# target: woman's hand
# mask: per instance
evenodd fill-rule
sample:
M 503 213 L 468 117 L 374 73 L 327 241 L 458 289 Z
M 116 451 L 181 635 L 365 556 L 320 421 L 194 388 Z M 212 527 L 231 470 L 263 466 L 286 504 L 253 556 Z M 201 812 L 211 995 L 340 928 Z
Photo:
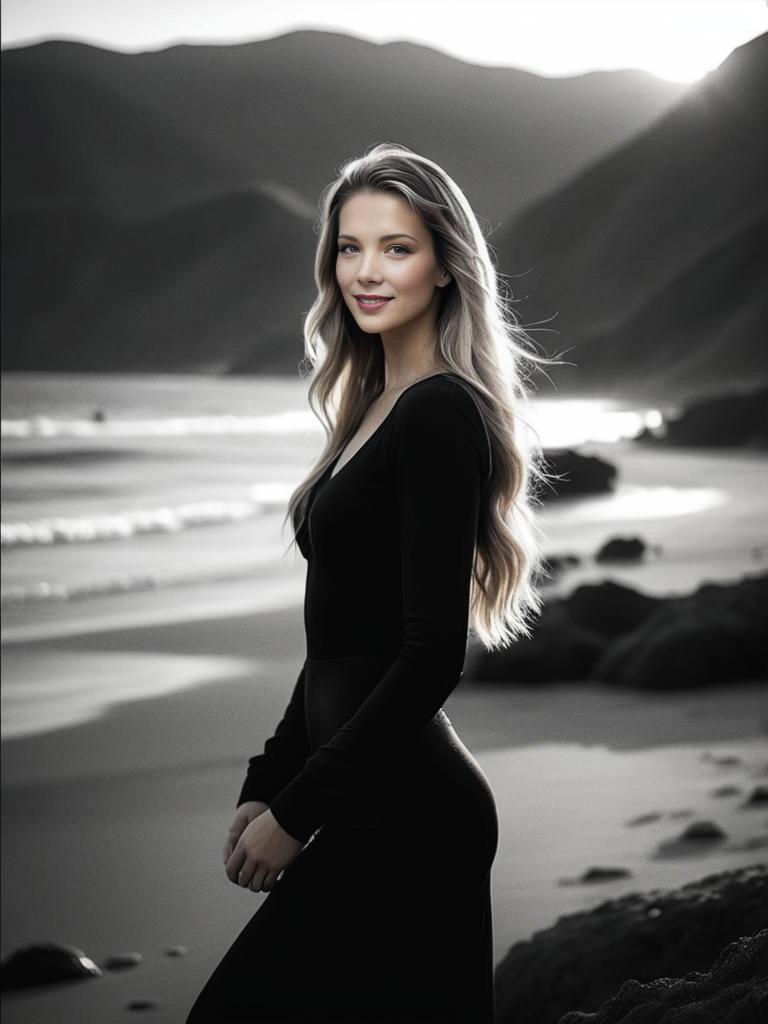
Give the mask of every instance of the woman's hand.
M 234 820 L 229 830 L 223 854 L 223 858 L 225 866 L 232 853 L 236 844 L 247 825 L 260 814 L 269 809 L 269 804 L 259 801 L 247 801 L 238 807 Z
M 247 887 L 255 892 L 271 890 L 281 873 L 298 855 L 305 844 L 287 833 L 278 823 L 268 808 L 257 813 L 243 830 L 226 862 L 226 873 L 230 881 L 242 887 Z M 241 810 L 249 805 L 241 805 Z

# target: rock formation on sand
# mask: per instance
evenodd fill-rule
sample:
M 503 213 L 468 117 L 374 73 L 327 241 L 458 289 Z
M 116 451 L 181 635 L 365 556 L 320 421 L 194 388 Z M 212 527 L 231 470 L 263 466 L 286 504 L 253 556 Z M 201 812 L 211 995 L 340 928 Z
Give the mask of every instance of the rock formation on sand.
M 557 1024 L 630 1024 L 720 1024 L 763 1024 L 768 1018 L 768 928 L 738 939 L 725 947 L 710 970 L 705 972 L 691 971 L 681 978 L 659 978 L 644 985 L 634 980 L 625 981 L 616 995 L 605 1003 L 597 1013 L 567 1012 Z
M 709 971 L 725 946 L 768 926 L 768 865 L 758 864 L 713 874 L 677 889 L 634 892 L 602 902 L 592 910 L 561 916 L 553 926 L 535 933 L 531 939 L 514 944 L 496 968 L 497 1024 L 557 1024 L 570 1010 L 593 1014 L 629 980 L 630 988 L 662 978 L 679 978 L 691 971 Z M 680 1018 L 680 1024 L 698 1024 L 718 1017 Z M 663 1015 L 641 1019 L 668 1022 Z M 605 1024 L 615 1018 L 599 1018 L 594 1024 Z M 577 1024 L 578 1016 L 563 1024 Z
M 523 683 L 587 679 L 640 688 L 681 688 L 739 681 L 768 680 L 768 573 L 762 572 L 731 583 L 704 583 L 691 594 L 666 598 L 649 596 L 610 580 L 578 586 L 568 597 L 548 600 L 529 638 L 523 638 L 509 648 L 491 652 L 479 651 L 466 671 L 466 678 L 485 681 Z

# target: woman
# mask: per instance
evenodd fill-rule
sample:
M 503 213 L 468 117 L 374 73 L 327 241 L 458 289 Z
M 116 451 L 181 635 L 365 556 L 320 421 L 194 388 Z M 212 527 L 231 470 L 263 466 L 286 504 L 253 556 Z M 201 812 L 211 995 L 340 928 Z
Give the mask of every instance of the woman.
M 238 886 L 269 894 L 213 973 L 191 1011 L 187 1023 L 297 1021 L 484 1024 L 494 1019 L 491 870 L 498 843 L 498 818 L 489 782 L 441 708 L 462 676 L 469 626 L 489 650 L 530 634 L 531 619 L 542 607 L 533 579 L 543 568 L 532 515 L 532 479 L 545 479 L 534 444 L 521 430 L 520 412 L 527 397 L 519 361 L 549 362 L 522 349 L 525 334 L 505 302 L 478 222 L 461 190 L 438 165 L 401 145 L 381 143 L 347 164 L 323 193 L 315 274 L 319 294 L 304 323 L 308 359 L 315 369 L 308 396 L 328 425 L 328 443 L 317 465 L 291 497 L 288 510 L 300 549 L 308 563 L 305 602 L 307 654 L 283 718 L 260 754 L 251 758 L 224 853 L 227 877 Z

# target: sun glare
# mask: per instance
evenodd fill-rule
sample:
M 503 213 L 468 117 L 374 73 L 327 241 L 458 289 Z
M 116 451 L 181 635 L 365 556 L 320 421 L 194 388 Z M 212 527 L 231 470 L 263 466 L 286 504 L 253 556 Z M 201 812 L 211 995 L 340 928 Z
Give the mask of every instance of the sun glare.
M 573 76 L 597 70 L 637 68 L 672 81 L 694 81 L 719 65 L 731 50 L 768 30 L 768 9 L 764 0 L 470 0 L 441 3 L 433 0 L 328 0 L 320 6 L 313 0 L 282 0 L 278 5 L 231 0 L 115 0 L 103 5 L 86 0 L 57 0 L 56 4 L 22 0 L 5 0 L 0 8 L 3 47 L 19 46 L 50 39 L 73 39 L 124 52 L 158 50 L 176 44 L 235 44 L 305 30 L 344 33 L 379 43 L 407 41 L 427 46 L 467 62 L 488 66 L 514 67 L 548 77 Z

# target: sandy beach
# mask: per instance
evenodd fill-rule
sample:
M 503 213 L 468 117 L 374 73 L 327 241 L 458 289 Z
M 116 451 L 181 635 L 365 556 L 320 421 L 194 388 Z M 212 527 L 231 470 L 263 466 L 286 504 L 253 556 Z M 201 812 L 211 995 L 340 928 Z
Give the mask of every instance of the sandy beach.
M 225 879 L 219 855 L 248 754 L 260 748 L 279 715 L 302 658 L 299 608 L 280 611 L 77 635 L 30 644 L 36 654 L 46 647 L 90 657 L 113 651 L 162 656 L 184 651 L 208 658 L 241 659 L 251 669 L 156 698 L 129 701 L 95 720 L 4 743 L 3 874 L 3 955 L 27 943 L 49 941 L 78 945 L 98 963 L 114 952 L 138 951 L 145 957 L 141 966 L 80 985 L 5 997 L 7 1021 L 119 1021 L 133 999 L 157 1000 L 151 1020 L 181 1022 L 204 979 L 266 894 L 243 893 Z M 768 702 L 764 687 L 744 685 L 717 692 L 644 695 L 581 685 L 501 688 L 462 683 L 445 706 L 452 722 L 489 777 L 500 810 L 501 838 L 493 873 L 495 952 L 497 962 L 510 944 L 552 923 L 557 916 L 635 889 L 679 884 L 715 870 L 764 860 L 765 850 L 752 844 L 767 835 L 765 813 L 738 809 L 739 798 L 713 798 L 710 790 L 725 781 L 738 784 L 744 796 L 768 766 Z M 678 834 L 685 823 L 680 812 L 716 820 L 730 837 L 722 847 L 697 857 L 654 857 L 657 844 Z M 633 877 L 596 886 L 558 885 L 594 865 L 630 867 Z M 639 828 L 626 825 L 634 815 L 661 811 L 659 821 Z M 723 768 L 707 755 L 737 754 L 740 764 Z M 189 947 L 186 957 L 168 958 L 163 952 L 176 944 Z M 11 644 L 12 657 L 24 656 L 19 644 Z
M 226 880 L 220 854 L 248 759 L 274 730 L 305 655 L 301 605 L 306 564 L 290 556 L 277 563 L 279 513 L 258 520 L 93 544 L 11 550 L 7 583 L 35 581 L 34 565 L 64 581 L 101 579 L 107 564 L 148 571 L 156 553 L 167 561 L 151 587 L 66 600 L 8 601 L 3 606 L 2 876 L 3 880 L 2 956 L 31 943 L 75 944 L 99 964 L 114 953 L 140 952 L 141 965 L 76 985 L 5 995 L 2 1008 L 8 1024 L 110 1024 L 125 1019 L 132 1000 L 153 1001 L 144 1018 L 168 1024 L 181 1023 L 207 976 L 267 895 L 244 892 Z M 542 686 L 477 685 L 465 678 L 445 705 L 449 718 L 488 776 L 499 811 L 500 841 L 493 872 L 494 951 L 497 964 L 511 944 L 551 925 L 557 917 L 628 892 L 683 884 L 715 871 L 766 861 L 766 810 L 739 807 L 768 769 L 768 690 L 764 682 L 685 692 L 647 694 L 566 682 Z M 747 452 L 644 450 L 626 441 L 585 446 L 621 467 L 617 494 L 551 505 L 542 519 L 549 554 L 579 554 L 582 563 L 561 581 L 560 591 L 607 577 L 658 595 L 687 593 L 705 580 L 728 582 L 764 568 L 768 514 L 764 455 Z M 225 466 L 227 482 L 286 474 L 284 449 L 259 448 L 227 438 L 190 444 L 205 486 L 215 466 Z M 605 567 L 592 560 L 599 545 L 612 535 L 642 536 L 652 549 L 641 562 Z M 661 851 L 691 820 L 715 820 L 726 839 L 692 855 Z M 121 509 L 144 494 L 141 464 L 130 462 L 114 501 Z M 561 884 L 594 866 L 627 868 L 629 877 L 593 885 Z M 158 481 L 180 462 L 176 444 L 152 454 Z M 295 465 L 309 457 L 305 438 L 293 454 Z M 725 782 L 740 788 L 727 798 L 712 795 Z M 210 575 L 220 549 L 226 554 L 221 575 Z M 627 823 L 643 813 L 656 816 L 644 826 Z M 174 584 L 174 573 L 186 566 L 193 575 Z M 177 945 L 187 947 L 184 957 L 164 955 Z M 62 484 L 74 479 L 70 467 L 62 469 Z

